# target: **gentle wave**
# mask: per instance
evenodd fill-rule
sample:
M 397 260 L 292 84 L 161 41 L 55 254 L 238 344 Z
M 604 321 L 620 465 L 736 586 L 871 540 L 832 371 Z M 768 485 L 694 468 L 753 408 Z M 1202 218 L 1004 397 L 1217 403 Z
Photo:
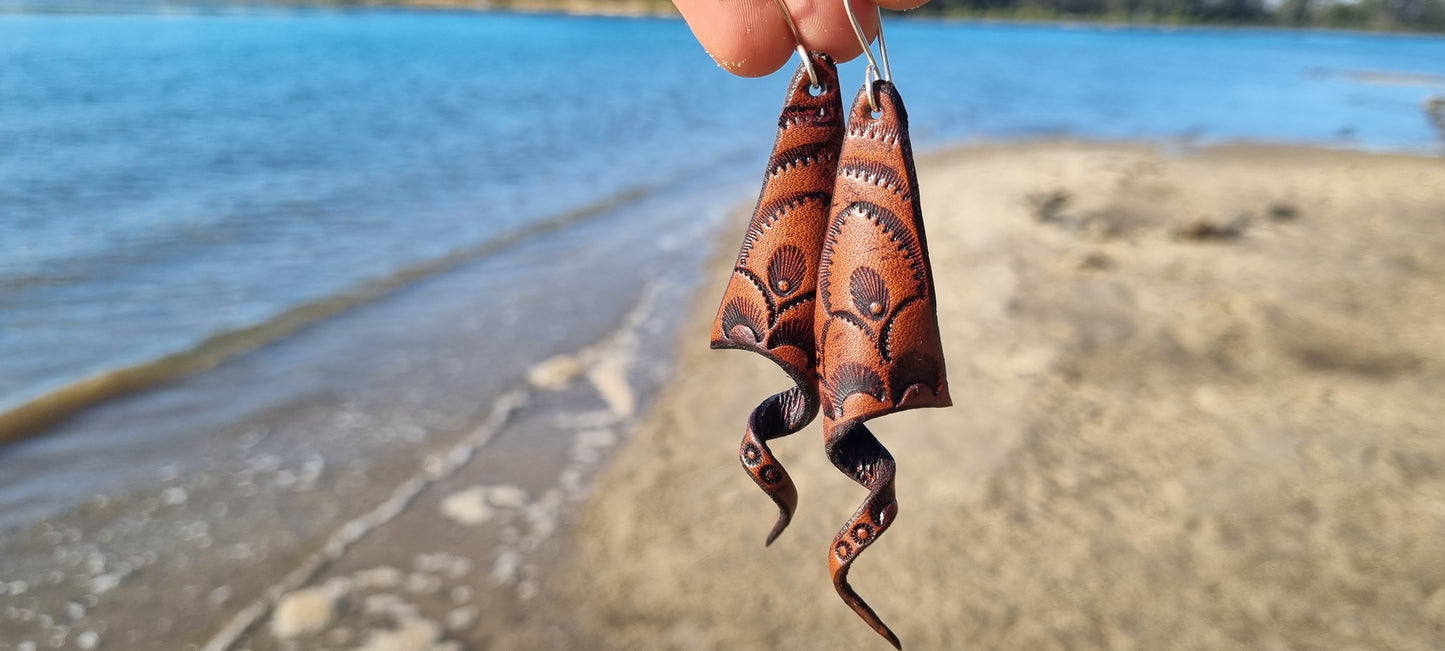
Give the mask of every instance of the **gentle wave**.
M 0 444 L 12 442 L 36 434 L 78 412 L 108 400 L 150 388 L 168 380 L 214 367 L 230 358 L 284 338 L 303 328 L 356 307 L 377 301 L 396 291 L 469 262 L 480 259 L 542 234 L 554 232 L 604 214 L 620 206 L 640 200 L 667 186 L 663 184 L 635 186 L 583 207 L 513 230 L 479 245 L 459 250 L 437 259 L 403 268 L 387 276 L 371 280 L 337 294 L 296 306 L 257 324 L 215 334 L 188 349 L 131 365 L 101 372 L 57 388 L 0 413 Z

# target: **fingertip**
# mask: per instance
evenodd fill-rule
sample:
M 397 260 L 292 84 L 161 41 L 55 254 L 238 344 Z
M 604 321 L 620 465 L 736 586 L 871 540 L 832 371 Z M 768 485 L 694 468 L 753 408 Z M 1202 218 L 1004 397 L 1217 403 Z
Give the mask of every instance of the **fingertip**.
M 733 74 L 746 77 L 758 77 L 767 75 L 781 68 L 792 54 L 794 45 L 793 38 L 772 0 L 738 0 L 724 3 L 713 0 L 674 0 L 675 5 L 706 52 L 723 69 Z
M 862 52 L 862 48 L 842 2 L 849 1 L 868 42 L 872 41 L 878 30 L 878 15 L 874 4 L 868 0 L 814 0 L 800 9 L 795 7 L 793 17 L 797 24 L 803 44 L 809 49 L 826 52 L 840 63 L 857 58 Z
M 780 69 L 794 52 L 791 48 L 779 50 L 771 49 L 760 49 L 746 46 L 742 47 L 733 47 L 721 46 L 716 50 L 708 48 L 707 52 L 719 67 L 737 76 L 753 78 L 766 76 Z

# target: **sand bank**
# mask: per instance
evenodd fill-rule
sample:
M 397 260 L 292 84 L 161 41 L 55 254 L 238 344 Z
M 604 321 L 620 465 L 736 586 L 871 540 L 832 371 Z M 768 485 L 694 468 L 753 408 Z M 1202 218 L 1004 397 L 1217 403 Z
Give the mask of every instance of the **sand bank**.
M 853 568 L 852 583 L 912 649 L 1170 648 L 1440 648 L 1445 645 L 1445 212 L 1445 161 L 1257 145 L 1162 152 L 1157 147 L 1056 143 L 976 147 L 929 157 L 918 165 L 955 407 L 879 419 L 872 427 L 898 460 L 900 520 Z M 728 241 L 690 318 L 675 381 L 607 473 L 584 515 L 555 587 L 573 635 L 597 648 L 757 649 L 888 648 L 837 599 L 826 576 L 828 542 L 865 493 L 825 461 L 817 424 L 773 447 L 798 483 L 802 503 L 791 527 L 770 549 L 761 544 L 776 511 L 734 459 L 744 417 L 768 392 L 788 386 L 781 372 L 756 355 L 707 350 L 706 336 L 733 252 Z

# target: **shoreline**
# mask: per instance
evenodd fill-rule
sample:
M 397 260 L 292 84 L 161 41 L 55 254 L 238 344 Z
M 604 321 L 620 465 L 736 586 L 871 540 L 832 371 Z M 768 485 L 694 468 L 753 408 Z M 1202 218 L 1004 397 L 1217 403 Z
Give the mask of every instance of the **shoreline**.
M 1366 611 L 1356 639 L 1326 626 L 1310 637 L 1278 575 L 1244 574 L 1261 557 L 1322 576 L 1298 589 L 1328 608 L 1343 603 L 1325 582 L 1344 581 L 1445 626 L 1445 577 L 1418 596 L 1343 570 L 1332 558 L 1286 544 L 1303 536 L 1326 550 L 1340 550 L 1338 533 L 1383 507 L 1394 539 L 1370 539 L 1404 560 L 1400 570 L 1434 578 L 1412 562 L 1439 551 L 1421 510 L 1445 501 L 1445 447 L 1423 428 L 1445 416 L 1416 396 L 1445 381 L 1441 326 L 1419 316 L 1438 304 L 1445 238 L 1425 227 L 1441 207 L 1445 164 L 1432 157 L 1258 144 L 1199 147 L 1054 139 L 931 149 L 918 160 L 956 408 L 899 414 L 876 422 L 880 439 L 899 457 L 902 521 L 859 563 L 852 580 L 910 646 L 943 648 L 964 639 L 983 647 L 1023 648 L 1065 638 L 1101 648 L 1113 640 L 1157 647 L 1196 638 L 1215 648 L 1243 647 L 1273 630 L 1287 643 L 1375 641 L 1382 607 Z M 55 517 L 14 532 L 0 559 L 0 584 L 26 583 L 27 621 L 0 618 L 0 640 L 40 640 L 39 615 L 58 620 L 70 600 L 85 605 L 68 634 L 99 631 L 102 642 L 206 644 L 218 649 L 353 645 L 375 639 L 502 648 L 631 648 L 666 645 L 706 648 L 796 648 L 821 641 L 850 646 L 875 642 L 831 592 L 821 550 L 859 495 L 821 456 L 814 426 L 774 447 L 799 483 L 802 510 L 773 548 L 760 546 L 774 507 L 737 468 L 736 441 L 748 410 L 787 380 L 761 356 L 709 350 L 704 341 L 751 202 L 745 198 L 723 224 L 672 244 L 705 269 L 702 284 L 671 295 L 653 310 L 678 323 L 670 331 L 647 319 L 524 361 L 527 405 L 485 432 L 486 408 L 454 437 L 422 439 L 418 451 L 356 476 L 346 462 L 291 468 L 315 425 L 358 409 L 330 404 L 296 430 L 217 433 L 247 450 L 249 486 L 312 482 L 306 492 L 282 492 L 273 512 L 269 489 L 240 501 L 228 474 L 186 468 L 144 492 L 87 505 L 68 516 L 111 518 L 101 532 Z M 160 599 L 197 621 L 157 633 L 140 615 Z M 642 344 L 640 337 L 671 361 L 632 367 L 610 352 Z M 360 419 L 348 431 L 365 437 L 427 421 L 412 413 L 394 422 Z M 327 495 L 344 507 L 308 530 L 288 525 Z M 386 300 L 424 304 L 457 289 L 418 287 Z M 268 540 L 243 562 L 231 558 L 257 523 Z M 519 378 L 502 377 L 485 390 L 503 402 Z M 1218 582 L 1218 603 L 1196 603 L 1204 579 Z M 1299 520 L 1299 501 L 1279 501 L 1304 490 L 1314 520 Z M 1419 623 L 1391 621 L 1407 640 L 1421 641 Z M 477 341 L 432 352 L 470 358 Z M 1155 605 L 1130 600 L 1153 589 L 1166 595 Z M 142 539 L 160 558 L 124 551 Z M 46 583 L 50 564 L 67 573 L 59 585 Z M 88 572 L 88 548 L 102 558 L 100 572 Z M 482 445 L 452 446 L 472 434 Z
M 522 473 L 506 482 L 505 501 L 534 527 L 550 528 L 607 449 L 602 435 L 648 404 L 649 387 L 664 375 L 668 351 L 639 350 L 629 339 L 664 336 L 678 321 L 655 306 L 687 291 L 699 271 L 679 243 L 705 238 L 721 217 L 716 198 L 737 196 L 737 185 L 724 173 L 684 182 L 433 276 L 199 372 L 88 410 L 49 433 L 0 450 L 0 622 L 0 649 L 93 633 L 106 645 L 176 648 L 207 643 L 230 621 L 230 634 L 246 633 L 259 605 L 274 604 L 289 587 L 365 553 L 367 541 L 390 533 L 392 519 L 428 515 L 453 528 L 454 539 L 487 532 L 476 515 L 502 509 L 477 500 L 472 488 L 498 486 L 497 473 Z M 424 588 L 453 579 L 461 560 L 440 571 L 434 548 L 413 568 L 411 551 L 398 564 Z M 461 602 L 492 600 L 518 589 L 521 574 L 505 585 L 479 584 Z M 461 493 L 458 520 L 440 511 L 438 491 Z M 575 361 L 543 378 L 532 367 L 559 354 Z M 684 197 L 710 207 L 682 216 L 675 208 Z M 625 253 L 632 264 L 608 274 L 594 273 Z M 480 558 L 468 566 L 471 580 L 488 577 Z M 518 292 L 518 285 L 558 292 Z M 636 312 L 646 296 L 655 308 Z M 453 555 L 478 551 L 462 545 Z
M 404 267 L 387 276 L 367 281 L 336 294 L 295 306 L 251 326 L 214 333 L 190 347 L 146 361 L 85 376 L 7 406 L 0 406 L 0 448 L 40 435 L 65 420 L 117 398 L 141 392 L 171 380 L 204 371 L 234 357 L 285 338 L 302 329 L 379 300 L 465 264 L 505 250 L 529 240 L 582 222 L 688 181 L 677 181 L 665 184 L 630 188 L 589 204 L 497 236 L 482 243 L 435 259 Z M 1036 144 L 1068 144 L 1113 146 L 1152 147 L 1166 153 L 1198 151 L 1295 149 L 1326 152 L 1430 158 L 1445 157 L 1445 133 L 1438 143 L 1410 148 L 1331 143 L 1300 143 L 1239 138 L 1209 139 L 1121 139 L 1044 135 L 1032 137 L 989 139 L 978 138 L 963 142 L 921 147 L 920 158 L 989 147 L 1015 147 Z M 1339 76 L 1379 75 L 1381 80 L 1365 80 L 1360 83 L 1399 83 L 1388 77 L 1397 73 L 1366 71 L 1336 71 Z M 1421 74 L 1413 85 L 1445 88 L 1445 77 Z
M 172 380 L 208 370 L 232 358 L 286 338 L 307 327 L 383 299 L 389 295 L 448 272 L 460 266 L 512 248 L 524 242 L 596 217 L 663 190 L 655 185 L 628 189 L 583 206 L 495 236 L 480 244 L 452 252 L 439 258 L 403 267 L 386 276 L 364 281 L 341 292 L 291 307 L 256 324 L 212 334 L 185 349 L 131 365 L 107 370 L 81 377 L 10 405 L 0 405 L 0 447 L 45 434 L 47 429 L 111 400 L 145 391 Z

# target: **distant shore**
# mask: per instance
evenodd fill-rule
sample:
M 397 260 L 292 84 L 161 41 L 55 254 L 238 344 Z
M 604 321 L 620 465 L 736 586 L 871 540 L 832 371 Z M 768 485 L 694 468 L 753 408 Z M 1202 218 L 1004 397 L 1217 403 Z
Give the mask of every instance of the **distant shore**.
M 490 11 L 501 11 L 521 13 L 538 13 L 583 16 L 636 17 L 675 17 L 680 15 L 670 0 L 383 0 L 301 1 L 279 0 L 275 2 L 255 4 L 276 4 L 297 6 L 402 8 L 485 12 Z
M 400 2 L 388 2 L 364 3 L 385 6 L 397 6 L 440 9 L 459 9 L 485 11 L 492 10 L 510 11 L 522 13 L 546 13 L 587 16 L 617 16 L 634 17 L 657 16 L 677 16 L 678 12 L 672 3 L 667 0 L 447 0 L 405 0 Z
M 0 13 L 101 13 L 118 10 L 141 11 L 150 6 L 162 7 L 169 11 L 190 6 L 264 6 L 342 8 L 393 8 L 458 11 L 501 11 L 581 16 L 626 17 L 676 17 L 680 14 L 670 0 L 248 0 L 232 1 L 210 0 L 115 2 L 80 0 L 67 0 L 63 2 L 38 2 L 34 0 L 0 0 Z M 893 18 L 1031 25 L 1043 24 L 1159 28 L 1267 29 L 1372 33 L 1445 34 L 1445 25 L 1382 21 L 1351 13 L 1313 21 L 1293 22 L 1266 17 L 1245 19 L 1213 18 L 1174 14 L 1073 13 L 1034 7 L 1003 7 L 976 9 L 958 6 L 937 7 L 926 5 L 919 9 L 903 12 L 887 12 Z M 1335 5 L 1348 8 L 1354 5 Z
M 338 1 L 316 0 L 140 0 L 119 2 L 108 0 L 0 0 L 0 13 L 39 14 L 147 13 L 154 11 L 168 13 L 192 10 L 207 13 L 214 9 L 227 10 L 238 9 L 244 12 L 248 9 L 289 8 L 346 9 L 350 8 L 403 9 L 488 12 L 497 11 L 583 16 L 640 17 L 675 17 L 679 14 L 669 0 L 350 0 Z
M 1067 24 L 1160 27 L 1185 27 L 1291 29 L 1376 32 L 1439 33 L 1445 30 L 1445 25 L 1399 23 L 1374 20 L 1362 15 L 1334 15 L 1313 21 L 1291 21 L 1262 16 L 1250 18 L 1207 17 L 1176 14 L 1075 13 L 1034 6 L 1003 6 L 981 9 L 940 2 L 907 12 L 887 12 L 890 17 L 932 20 L 960 20 L 1028 24 Z M 318 0 L 315 4 L 387 6 L 488 11 L 493 10 L 574 15 L 617 16 L 679 16 L 671 0 L 344 0 L 338 1 Z
M 1011 24 L 1061 24 L 1174 28 L 1188 27 L 1252 29 L 1284 29 L 1362 32 L 1441 33 L 1443 28 L 1403 25 L 1367 24 L 1343 21 L 1300 24 L 1285 24 L 1268 20 L 1203 20 L 1174 15 L 1148 16 L 1132 16 L 1117 14 L 1076 14 L 1046 11 L 1033 8 L 1002 8 L 986 10 L 958 9 L 931 10 L 927 6 L 920 10 L 886 13 L 892 18 L 949 21 L 966 21 Z M 547 13 L 586 16 L 675 17 L 680 14 L 670 0 L 345 0 L 338 2 L 318 0 L 317 5 L 353 5 L 485 11 L 512 11 L 522 13 Z

